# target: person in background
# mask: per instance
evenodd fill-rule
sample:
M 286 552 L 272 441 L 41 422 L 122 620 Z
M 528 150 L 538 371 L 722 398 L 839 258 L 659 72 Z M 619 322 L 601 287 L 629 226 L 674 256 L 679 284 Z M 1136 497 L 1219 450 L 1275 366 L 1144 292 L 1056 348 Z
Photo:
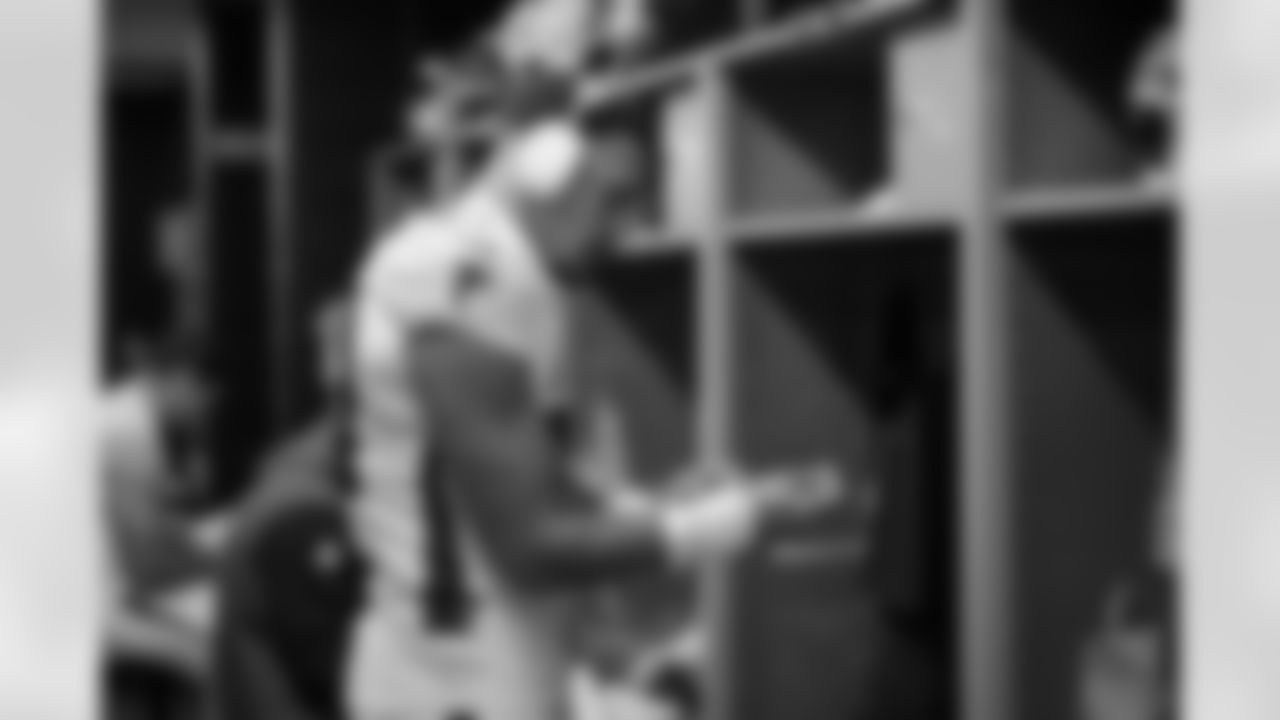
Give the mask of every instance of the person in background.
M 239 509 L 229 551 L 219 582 L 221 617 L 215 645 L 214 674 L 216 717 L 225 720 L 329 720 L 341 717 L 337 693 L 348 628 L 360 575 L 346 536 L 343 511 L 344 469 L 337 464 L 344 436 L 349 375 L 350 309 L 344 297 L 323 305 L 314 328 L 324 402 L 315 419 L 287 441 L 265 463 L 259 480 Z
M 100 429 L 109 566 L 106 623 L 108 690 L 113 717 L 140 718 L 175 712 L 191 703 L 205 673 L 209 613 L 190 592 L 210 575 L 219 545 L 216 528 L 195 523 L 191 513 L 208 491 L 207 462 L 204 434 L 211 399 L 193 348 L 175 344 L 151 346 L 151 351 L 140 355 L 134 370 L 108 389 Z
M 1142 149 L 1142 174 L 1139 181 L 1153 189 L 1163 189 L 1169 184 L 1176 169 L 1177 159 L 1174 155 L 1180 126 L 1178 114 L 1182 84 L 1179 45 L 1179 28 L 1173 22 L 1162 26 L 1145 41 L 1134 63 L 1128 88 L 1127 107 L 1136 140 Z
M 1081 692 L 1081 715 L 1084 720 L 1172 720 L 1177 717 L 1178 673 L 1177 602 L 1178 590 L 1178 470 L 1171 461 L 1162 470 L 1157 500 L 1151 556 L 1146 566 L 1112 588 L 1105 601 L 1099 628 L 1085 648 Z

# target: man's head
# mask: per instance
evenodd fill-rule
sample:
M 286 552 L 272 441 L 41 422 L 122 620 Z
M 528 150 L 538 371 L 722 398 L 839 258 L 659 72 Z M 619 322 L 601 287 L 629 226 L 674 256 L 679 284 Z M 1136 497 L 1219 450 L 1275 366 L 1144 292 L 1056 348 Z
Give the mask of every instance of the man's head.
M 603 249 L 622 228 L 636 199 L 641 173 L 641 160 L 638 148 L 625 135 L 602 132 L 588 133 L 571 121 L 557 119 L 538 122 L 519 132 L 499 152 L 487 180 L 516 210 L 525 228 L 533 237 L 550 263 L 560 269 L 574 269 Z

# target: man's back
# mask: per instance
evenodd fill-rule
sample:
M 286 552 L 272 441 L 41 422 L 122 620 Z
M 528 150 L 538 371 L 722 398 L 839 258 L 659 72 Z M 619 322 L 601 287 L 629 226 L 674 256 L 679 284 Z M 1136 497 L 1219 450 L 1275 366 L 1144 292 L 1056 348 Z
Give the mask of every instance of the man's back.
M 402 227 L 379 246 L 362 275 L 356 307 L 356 484 L 353 510 L 357 541 L 371 564 L 370 586 L 362 616 L 357 651 L 384 661 L 355 667 L 351 690 L 355 717 L 419 717 L 448 720 L 450 711 L 467 711 L 498 720 L 560 716 L 565 684 L 560 619 L 554 603 L 528 596 L 502 577 L 473 525 L 457 513 L 448 484 L 467 481 L 430 460 L 435 457 L 428 411 L 420 407 L 408 359 L 412 334 L 425 325 L 452 326 L 481 337 L 525 363 L 548 407 L 561 395 L 564 316 L 555 287 L 507 211 L 494 204 L 474 203 L 444 217 L 418 217 Z M 448 586 L 471 602 L 469 622 L 457 631 L 433 626 L 425 609 L 427 594 Z

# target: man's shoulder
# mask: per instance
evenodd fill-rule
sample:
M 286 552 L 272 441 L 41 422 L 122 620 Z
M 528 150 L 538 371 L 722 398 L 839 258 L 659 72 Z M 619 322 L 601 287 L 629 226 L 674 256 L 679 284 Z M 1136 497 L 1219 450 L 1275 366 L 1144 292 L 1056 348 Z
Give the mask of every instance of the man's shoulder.
M 395 285 L 405 279 L 421 275 L 432 275 L 447 270 L 462 261 L 466 244 L 463 234 L 454 222 L 441 213 L 424 211 L 405 218 L 379 238 L 364 262 L 361 273 L 362 285 L 367 288 L 377 288 L 384 285 Z

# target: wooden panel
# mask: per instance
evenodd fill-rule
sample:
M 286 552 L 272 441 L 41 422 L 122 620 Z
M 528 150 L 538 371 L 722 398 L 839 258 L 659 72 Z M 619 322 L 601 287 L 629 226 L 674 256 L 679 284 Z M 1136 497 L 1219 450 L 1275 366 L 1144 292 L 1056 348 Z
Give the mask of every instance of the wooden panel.
M 1168 219 L 1137 218 L 1124 221 L 1019 228 L 1011 299 L 1014 336 L 1013 392 L 1018 664 L 1014 680 L 1020 717 L 1069 720 L 1076 718 L 1079 660 L 1087 634 L 1097 626 L 1105 592 L 1144 564 L 1154 526 L 1156 469 L 1167 447 L 1174 403 L 1173 360 L 1175 322 L 1173 244 Z
M 761 214 L 773 212 L 829 209 L 855 203 L 882 186 L 888 171 L 888 123 L 887 71 L 883 54 L 873 49 L 854 50 L 837 56 L 742 73 L 734 87 L 735 112 L 731 127 L 733 151 L 730 157 L 731 211 L 736 215 Z
M 579 295 L 579 308 L 585 331 L 579 345 L 588 386 L 605 395 L 621 409 L 634 470 L 641 479 L 660 479 L 692 463 L 692 414 L 694 366 L 693 345 L 694 337 L 693 270 L 688 256 L 634 260 L 624 264 L 607 264 L 596 269 L 587 292 Z

